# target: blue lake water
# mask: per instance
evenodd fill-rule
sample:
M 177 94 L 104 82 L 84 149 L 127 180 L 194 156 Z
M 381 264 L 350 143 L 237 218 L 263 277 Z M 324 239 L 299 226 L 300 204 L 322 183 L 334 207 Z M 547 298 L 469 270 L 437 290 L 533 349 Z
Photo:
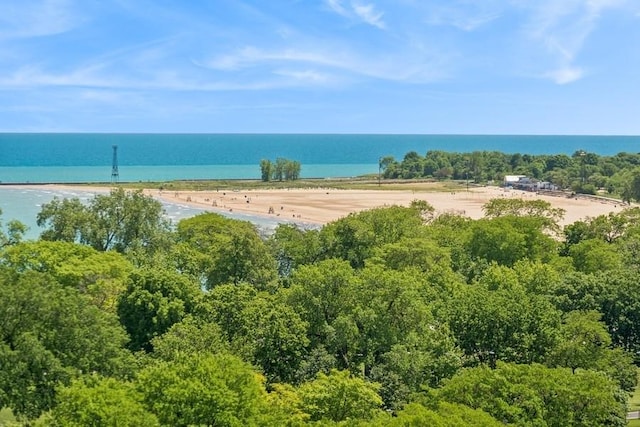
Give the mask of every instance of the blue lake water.
M 122 182 L 142 182 L 187 179 L 260 179 L 259 162 L 263 159 L 274 160 L 279 157 L 300 161 L 302 166 L 301 178 L 351 177 L 377 173 L 379 158 L 390 155 L 400 160 L 410 150 L 423 155 L 430 150 L 465 152 L 485 150 L 527 154 L 571 154 L 580 150 L 605 155 L 613 155 L 620 152 L 640 153 L 640 136 L 550 136 L 486 135 L 415 135 L 245 134 L 92 134 L 0 133 L 0 183 L 61 183 L 84 182 L 104 183 L 111 180 L 115 145 L 119 179 Z M 41 205 L 57 197 L 79 197 L 86 200 L 94 195 L 84 191 L 29 190 L 0 186 L 0 207 L 4 213 L 1 220 L 18 219 L 30 226 L 29 238 L 36 238 L 40 231 L 34 223 Z M 168 217 L 175 221 L 203 211 L 180 205 L 164 205 Z M 266 218 L 246 216 L 233 213 L 232 217 L 249 220 L 265 229 L 273 228 L 277 223 Z
M 0 188 L 0 207 L 2 211 L 2 221 L 4 226 L 9 220 L 16 219 L 27 225 L 29 229 L 24 238 L 36 240 L 43 230 L 37 226 L 36 219 L 42 205 L 51 201 L 55 198 L 71 198 L 76 197 L 85 202 L 92 198 L 97 194 L 106 194 L 107 192 L 99 192 L 83 190 L 35 189 L 6 186 Z M 200 213 L 211 211 L 230 218 L 252 222 L 262 233 L 269 234 L 280 223 L 295 223 L 304 228 L 315 228 L 315 225 L 272 217 L 251 215 L 243 213 L 232 213 L 222 210 L 196 208 L 178 203 L 170 203 L 164 202 L 163 206 L 167 218 L 174 224 L 182 219 L 191 217 Z
M 146 181 L 188 179 L 258 179 L 260 175 L 259 162 L 263 159 L 274 160 L 279 157 L 300 161 L 302 166 L 301 177 L 346 177 L 376 173 L 379 158 L 391 155 L 399 160 L 410 150 L 423 155 L 430 150 L 465 152 L 484 150 L 529 154 L 571 154 L 579 150 L 584 150 L 602 155 L 640 151 L 640 136 L 520 136 L 498 135 L 340 135 L 318 134 L 298 135 L 286 134 L 35 134 L 0 133 L 0 182 L 110 182 L 113 162 L 113 146 L 117 146 L 117 162 L 120 181 Z

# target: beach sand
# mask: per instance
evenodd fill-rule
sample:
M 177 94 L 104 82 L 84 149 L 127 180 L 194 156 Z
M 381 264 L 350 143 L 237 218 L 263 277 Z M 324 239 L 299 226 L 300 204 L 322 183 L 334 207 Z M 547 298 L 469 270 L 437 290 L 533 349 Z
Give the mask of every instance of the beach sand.
M 454 213 L 480 220 L 484 215 L 481 207 L 490 200 L 496 198 L 522 198 L 526 200 L 541 199 L 550 202 L 553 207 L 563 208 L 566 212 L 559 225 L 566 225 L 585 218 L 622 211 L 624 207 L 621 203 L 580 198 L 555 197 L 514 190 L 507 190 L 497 187 L 472 187 L 468 190 L 449 192 L 426 191 L 423 183 L 413 189 L 411 184 L 406 184 L 407 190 L 374 190 L 306 189 L 232 190 L 208 191 L 164 191 L 148 189 L 144 190 L 145 194 L 169 203 L 176 203 L 205 209 L 215 212 L 243 213 L 304 223 L 324 224 L 346 216 L 351 213 L 379 207 L 395 205 L 408 206 L 414 200 L 425 200 L 435 208 L 436 214 L 445 213 Z M 109 191 L 109 187 L 99 187 L 56 185 L 30 185 L 23 188 L 68 190 L 104 193 Z
M 493 198 L 522 198 L 527 200 L 540 199 L 550 202 L 552 206 L 565 209 L 566 213 L 560 225 L 569 224 L 581 219 L 620 211 L 624 208 L 620 203 L 573 198 L 538 195 L 534 193 L 512 190 L 508 191 L 497 187 L 482 187 L 454 192 L 435 192 L 415 190 L 354 190 L 320 189 L 258 190 L 224 191 L 169 191 L 145 190 L 146 194 L 173 203 L 181 203 L 214 211 L 236 212 L 271 217 L 276 217 L 309 223 L 324 224 L 346 216 L 351 213 L 374 208 L 393 205 L 408 206 L 414 200 L 425 200 L 435 208 L 436 213 L 456 213 L 475 219 L 483 218 L 482 206 Z

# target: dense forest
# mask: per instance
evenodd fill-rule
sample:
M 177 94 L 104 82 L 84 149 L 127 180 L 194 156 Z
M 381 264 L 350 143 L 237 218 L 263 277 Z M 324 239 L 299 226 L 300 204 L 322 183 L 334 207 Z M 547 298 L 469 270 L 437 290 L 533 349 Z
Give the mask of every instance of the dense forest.
M 639 207 L 559 227 L 563 212 L 540 200 L 496 199 L 485 205 L 485 219 L 473 220 L 452 214 L 437 215 L 425 200 L 417 200 L 409 207 L 392 206 L 352 214 L 316 230 L 281 224 L 272 235 L 264 236 L 251 224 L 207 212 L 171 225 L 164 218 L 160 203 L 140 192 L 115 189 L 84 204 L 76 199 L 56 199 L 44 205 L 36 220 L 45 230 L 38 241 L 22 241 L 23 225 L 9 220 L 0 236 L 0 409 L 31 425 L 79 426 L 96 425 L 131 426 L 301 426 L 305 425 L 342 426 L 626 426 L 626 401 L 635 384 L 640 341 L 640 211 Z M 472 171 L 473 179 L 495 179 L 502 167 L 542 176 L 555 170 L 550 158 L 509 159 L 485 152 L 482 167 Z M 446 154 L 440 164 L 431 152 L 417 173 L 459 177 L 464 170 Z M 583 164 L 590 180 L 607 165 L 606 179 L 613 180 L 621 166 L 590 154 Z M 387 163 L 385 175 L 405 170 L 410 155 L 401 163 Z M 557 157 L 579 169 L 583 166 L 572 157 Z
M 578 193 L 594 194 L 601 189 L 608 193 L 617 195 L 627 201 L 640 199 L 640 154 L 620 153 L 613 156 L 602 156 L 580 150 L 569 156 L 565 154 L 546 155 L 510 154 L 493 151 L 480 151 L 469 153 L 454 153 L 434 150 L 428 151 L 424 157 L 414 151 L 407 153 L 400 162 L 391 157 L 380 158 L 380 167 L 385 178 L 423 178 L 469 180 L 478 183 L 496 182 L 501 183 L 505 175 L 522 175 L 551 183 L 561 189 L 570 189 Z

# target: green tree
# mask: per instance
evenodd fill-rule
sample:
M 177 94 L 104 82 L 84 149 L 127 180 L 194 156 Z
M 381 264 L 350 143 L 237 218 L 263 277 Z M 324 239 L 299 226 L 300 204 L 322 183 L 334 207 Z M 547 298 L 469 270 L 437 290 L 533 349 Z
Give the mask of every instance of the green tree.
M 598 239 L 587 239 L 569 247 L 569 255 L 573 261 L 573 265 L 576 270 L 586 273 L 593 273 L 601 271 L 620 270 L 623 265 L 621 256 L 619 251 L 615 246 Z
M 282 301 L 280 297 L 257 291 L 248 284 L 230 285 L 217 285 L 204 299 L 198 310 L 198 317 L 205 323 L 215 322 L 219 326 L 222 336 L 226 338 L 233 352 L 262 370 L 269 382 L 294 382 L 298 368 L 306 352 L 306 348 L 309 343 L 307 336 L 307 325 L 293 308 Z
M 353 419 L 365 420 L 370 419 L 379 414 L 382 400 L 377 393 L 379 385 L 368 382 L 360 378 L 352 377 L 348 371 L 339 371 L 333 370 L 327 375 L 320 372 L 315 380 L 302 384 L 298 390 L 303 411 L 310 415 L 311 421 L 327 420 L 337 422 Z
M 55 397 L 55 388 L 60 383 L 65 383 L 82 373 L 93 372 L 105 375 L 124 375 L 130 371 L 131 356 L 124 348 L 127 338 L 116 317 L 97 308 L 75 289 L 61 286 L 45 274 L 30 271 L 20 274 L 13 272 L 2 271 L 0 275 L 0 342 L 0 406 L 8 406 L 18 415 L 29 418 L 35 418 L 52 407 Z
M 277 300 L 272 296 L 261 294 L 252 300 L 243 311 L 244 324 L 242 330 L 243 339 L 251 350 L 251 359 L 254 365 L 259 366 L 269 382 L 293 382 L 309 342 L 306 335 L 307 325 L 291 307 Z
M 163 334 L 175 323 L 179 322 L 188 314 L 193 311 L 200 296 L 200 291 L 197 285 L 184 276 L 168 270 L 150 269 L 142 269 L 132 273 L 126 290 L 122 295 L 118 303 L 117 311 L 121 322 L 131 337 L 130 348 L 134 350 L 142 349 L 151 351 L 150 339 Z
M 400 165 L 401 171 L 401 177 L 406 179 L 417 178 L 423 176 L 424 165 L 423 167 L 424 159 L 416 151 L 411 151 L 406 153 Z
M 264 159 L 263 158 L 260 162 L 261 175 L 261 179 L 263 182 L 267 182 L 271 180 L 273 166 L 270 160 Z
M 555 346 L 560 320 L 560 314 L 544 296 L 527 293 L 512 269 L 493 265 L 479 278 L 477 283 L 461 289 L 447 303 L 448 308 L 447 315 L 449 324 L 457 343 L 467 356 L 471 358 L 470 362 L 477 362 L 491 364 L 498 360 L 520 363 L 543 362 L 549 351 Z
M 178 223 L 177 236 L 178 245 L 182 247 L 179 253 L 190 254 L 190 260 L 188 264 L 183 264 L 181 259 L 175 260 L 179 270 L 188 272 L 195 277 L 201 277 L 206 287 L 211 288 L 221 284 L 246 282 L 263 289 L 269 288 L 277 276 L 277 265 L 266 244 L 261 238 L 254 225 L 249 222 L 229 219 L 215 213 L 205 213 L 183 220 Z
M 0 249 L 5 247 L 19 243 L 22 239 L 27 229 L 26 225 L 17 220 L 10 220 L 6 226 L 6 232 L 1 220 L 0 223 Z M 2 209 L 0 209 L 0 218 L 2 215 Z
M 87 227 L 91 220 L 87 207 L 81 202 L 79 198 L 64 199 L 60 199 L 56 197 L 50 202 L 42 205 L 41 210 L 37 216 L 37 225 L 41 227 L 48 227 L 41 234 L 41 239 L 45 240 L 56 241 L 79 242 L 83 240 L 82 235 L 83 230 Z
M 373 255 L 371 259 L 371 264 L 381 264 L 388 268 L 396 270 L 402 270 L 414 268 L 426 273 L 435 269 L 451 267 L 451 257 L 449 249 L 439 246 L 434 240 L 423 238 L 403 238 L 400 241 L 379 246 L 373 250 Z
M 247 364 L 234 356 L 221 354 L 213 355 L 209 354 L 185 355 L 173 361 L 159 361 L 143 369 L 139 374 L 137 380 L 137 388 L 142 393 L 144 402 L 148 410 L 156 415 L 163 425 L 181 426 L 196 425 L 228 426 L 255 425 L 258 418 L 266 409 L 266 394 L 261 377 Z
M 638 223 L 640 219 L 640 208 L 627 208 L 618 213 L 611 213 L 607 215 L 602 215 L 573 223 L 564 227 L 565 245 L 566 247 L 564 252 L 567 253 L 570 247 L 584 240 L 597 239 L 607 243 L 614 243 L 623 240 L 638 231 Z
M 626 188 L 628 188 L 625 195 L 628 200 L 634 199 L 632 200 L 640 201 L 640 169 L 635 169 L 632 174 L 632 177 Z
M 291 280 L 292 286 L 287 293 L 288 301 L 300 315 L 309 325 L 308 333 L 312 347 L 326 343 L 331 338 L 336 337 L 336 326 L 340 323 L 339 318 L 347 320 L 354 303 L 355 289 L 354 283 L 357 279 L 353 270 L 346 261 L 331 259 L 309 266 L 303 266 L 294 272 Z
M 601 306 L 601 298 L 605 290 L 605 282 L 599 278 L 592 274 L 587 274 L 580 272 L 576 272 L 568 269 L 554 288 L 550 289 L 548 294 L 548 298 L 556 308 L 565 313 L 573 311 L 583 311 L 600 310 Z
M 627 391 L 632 390 L 637 381 L 636 370 L 631 355 L 619 348 L 611 349 L 611 339 L 605 324 L 601 320 L 602 315 L 596 311 L 575 311 L 566 314 L 560 330 L 560 341 L 550 355 L 548 364 L 552 366 L 569 367 L 574 373 L 579 369 L 590 369 L 604 372 L 619 383 L 621 388 Z
M 568 368 L 547 368 L 539 364 L 521 365 L 499 363 L 494 371 L 485 366 L 462 370 L 440 389 L 432 391 L 432 399 L 460 404 L 485 411 L 502 423 L 518 425 L 586 426 L 626 426 L 626 398 L 615 383 L 602 373 L 586 370 L 579 370 L 574 374 Z
M 447 327 L 434 319 L 427 301 L 438 295 L 441 289 L 435 287 L 431 288 L 422 282 L 415 270 L 398 271 L 386 270 L 379 266 L 365 268 L 356 274 L 346 261 L 326 260 L 311 266 L 300 267 L 292 276 L 290 289 L 286 292 L 289 303 L 309 325 L 308 336 L 318 358 L 302 364 L 307 377 L 310 366 L 321 371 L 332 364 L 342 369 L 368 376 L 382 383 L 385 402 L 389 407 L 405 398 L 410 391 L 417 391 L 423 383 L 435 384 L 454 373 L 461 364 L 461 356 Z M 406 390 L 404 394 L 394 392 L 394 387 Z
M 429 408 L 417 403 L 413 403 L 406 405 L 403 409 L 396 412 L 395 417 L 381 417 L 374 422 L 373 425 L 397 427 L 412 426 L 449 427 L 497 427 L 505 425 L 483 411 L 478 409 L 473 409 L 463 405 L 444 402 L 440 402 L 435 409 Z
M 278 270 L 281 277 L 287 277 L 299 266 L 306 264 L 311 264 L 321 259 L 323 249 L 320 242 L 318 230 L 304 230 L 293 224 L 279 224 L 269 239 L 269 245 L 278 264 Z
M 133 384 L 110 378 L 86 377 L 80 380 L 73 381 L 69 386 L 63 387 L 57 393 L 57 404 L 53 412 L 53 417 L 56 425 L 67 427 L 99 426 L 126 427 L 145 427 L 160 426 L 156 416 L 146 410 L 142 403 L 142 395 L 135 389 Z
M 0 260 L 3 265 L 20 272 L 35 271 L 49 275 L 62 285 L 74 288 L 80 292 L 89 296 L 95 305 L 104 310 L 115 313 L 117 300 L 126 287 L 128 277 L 134 267 L 120 254 L 112 251 L 106 252 L 100 252 L 90 247 L 69 242 L 34 241 L 20 243 L 6 249 L 0 253 Z
M 505 216 L 522 216 L 539 218 L 542 222 L 542 226 L 546 229 L 552 231 L 558 231 L 559 227 L 558 223 L 564 216 L 566 210 L 559 208 L 553 208 L 549 202 L 537 199 L 533 200 L 527 200 L 516 198 L 495 198 L 486 203 L 483 208 L 486 217 L 495 218 Z
M 326 225 L 320 232 L 320 239 L 326 249 L 326 256 L 348 260 L 354 268 L 363 268 L 366 260 L 372 255 L 374 248 L 387 243 L 395 243 L 403 238 L 416 237 L 422 232 L 424 221 L 422 215 L 424 205 L 418 205 L 418 207 L 410 208 L 395 206 L 374 209 L 350 215 Z
M 228 231 L 226 244 L 218 248 L 215 261 L 207 277 L 207 286 L 211 287 L 225 283 L 232 283 L 236 284 L 244 282 L 249 283 L 260 289 L 269 289 L 277 276 L 277 269 L 276 262 L 270 254 L 265 243 L 253 228 L 237 227 Z
M 379 166 L 380 170 L 383 174 L 383 178 L 396 178 L 398 175 L 399 164 L 394 158 L 393 156 L 386 156 L 379 159 Z
M 217 286 L 204 295 L 197 309 L 197 317 L 206 322 L 214 322 L 220 326 L 222 334 L 228 342 L 233 342 L 241 338 L 246 323 L 243 313 L 256 296 L 258 291 L 251 285 L 245 283 L 236 285 L 228 284 Z
M 640 352 L 640 283 L 636 272 L 623 270 L 619 271 L 610 271 L 591 276 L 591 281 L 584 281 L 591 284 L 590 289 L 583 290 L 582 292 L 589 295 L 594 295 L 590 299 L 594 300 L 594 306 L 588 308 L 597 310 L 603 315 L 602 319 L 606 324 L 614 345 L 636 355 Z
M 287 181 L 299 179 L 301 170 L 301 166 L 300 162 L 296 161 L 289 160 L 285 163 L 284 172 L 284 176 Z
M 192 316 L 188 315 L 181 321 L 172 325 L 164 334 L 154 337 L 151 341 L 153 352 L 149 354 L 153 358 L 167 361 L 178 360 L 186 354 L 205 354 L 230 353 L 229 345 L 222 332 L 220 326 L 215 323 L 203 321 Z
M 169 225 L 165 219 L 161 203 L 139 191 L 127 192 L 122 188 L 112 190 L 109 195 L 98 194 L 85 205 L 77 198 L 60 200 L 56 198 L 51 202 L 43 205 L 37 217 L 37 225 L 47 228 L 40 237 L 44 240 L 78 241 L 101 251 L 114 250 L 121 252 L 140 250 L 151 252 L 163 244 Z
M 284 181 L 285 167 L 287 160 L 283 158 L 277 158 L 273 166 L 273 174 L 272 176 L 273 180 L 280 181 Z
M 287 181 L 299 179 L 300 176 L 301 166 L 300 162 L 283 158 L 277 158 L 274 163 L 264 159 L 261 163 L 263 181 L 265 181 L 265 173 L 267 172 L 267 168 L 262 166 L 263 162 L 268 162 L 270 174 L 273 180 L 281 181 L 285 180 Z
M 561 339 L 550 356 L 553 366 L 569 367 L 574 373 L 578 368 L 589 369 L 595 368 L 605 356 L 611 341 L 610 337 L 604 324 L 600 322 L 601 314 L 595 311 L 579 312 L 574 311 L 566 314 L 560 331 Z
M 453 339 L 444 327 L 439 326 L 439 328 L 424 335 L 412 332 L 382 355 L 380 362 L 371 368 L 368 378 L 381 384 L 380 395 L 384 401 L 385 409 L 396 410 L 411 401 L 411 396 L 426 386 L 434 387 L 453 375 L 460 369 L 463 358 Z
M 532 261 L 549 261 L 556 255 L 558 244 L 543 229 L 544 221 L 536 217 L 502 216 L 497 218 L 476 220 L 471 224 L 467 239 L 466 247 L 471 258 L 483 260 L 490 262 L 496 262 L 501 265 L 512 266 L 519 260 L 528 259 Z
M 436 299 L 440 290 L 421 282 L 413 271 L 386 271 L 381 268 L 372 267 L 364 269 L 359 276 L 360 280 L 355 282 L 354 297 L 355 304 L 350 316 L 357 328 L 357 333 L 353 337 L 355 341 L 348 346 L 353 348 L 349 358 L 353 361 L 351 370 L 360 363 L 367 374 L 373 367 L 382 365 L 387 369 L 397 374 L 412 391 L 416 391 L 424 384 L 437 384 L 444 378 L 451 376 L 461 366 L 461 355 L 448 328 L 432 317 L 432 309 L 427 302 Z

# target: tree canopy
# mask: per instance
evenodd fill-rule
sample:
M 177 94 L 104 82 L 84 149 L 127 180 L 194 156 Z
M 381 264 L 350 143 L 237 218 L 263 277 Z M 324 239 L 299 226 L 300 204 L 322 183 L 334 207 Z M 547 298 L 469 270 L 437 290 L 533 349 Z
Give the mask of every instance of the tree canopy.
M 46 229 L 39 240 L 22 241 L 19 233 L 6 232 L 0 243 L 0 407 L 26 425 L 222 425 L 301 425 L 572 426 L 625 425 L 625 401 L 636 384 L 640 336 L 640 216 L 637 207 L 581 221 L 559 229 L 561 212 L 542 202 L 499 200 L 485 204 L 486 218 L 474 220 L 453 214 L 437 214 L 425 200 L 417 200 L 408 207 L 390 206 L 353 214 L 314 230 L 283 224 L 267 237 L 251 223 L 204 212 L 171 226 L 163 219 L 160 207 L 142 193 L 116 190 L 82 204 L 78 199 L 55 200 L 43 206 L 39 219 Z M 468 171 L 472 180 L 488 167 L 498 167 L 497 157 L 474 154 L 462 165 L 434 152 L 427 165 L 415 152 L 405 157 L 411 175 L 429 170 L 442 176 Z M 508 167 L 545 169 L 540 158 L 505 157 Z M 575 159 L 556 155 L 545 161 L 570 168 Z M 600 163 L 599 158 L 584 158 L 585 170 Z

